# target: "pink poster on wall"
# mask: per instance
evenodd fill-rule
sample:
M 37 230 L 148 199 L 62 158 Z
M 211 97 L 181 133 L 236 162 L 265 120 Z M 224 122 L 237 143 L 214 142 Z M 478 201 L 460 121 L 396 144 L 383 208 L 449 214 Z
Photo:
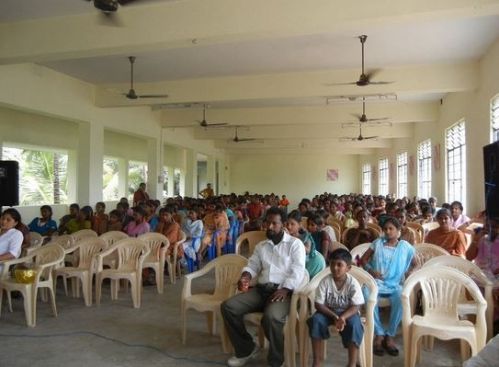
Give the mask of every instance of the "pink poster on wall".
M 339 176 L 339 172 L 338 169 L 327 169 L 326 178 L 327 181 L 337 181 Z

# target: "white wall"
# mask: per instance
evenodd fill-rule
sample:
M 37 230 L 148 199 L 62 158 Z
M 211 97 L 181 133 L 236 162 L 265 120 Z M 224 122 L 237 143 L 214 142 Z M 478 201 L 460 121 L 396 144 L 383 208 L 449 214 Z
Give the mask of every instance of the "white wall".
M 279 195 L 286 194 L 290 200 L 293 207 L 304 197 L 310 198 L 317 194 L 325 192 L 338 193 L 359 192 L 359 172 L 358 157 L 354 155 L 337 155 L 326 156 L 310 154 L 302 155 L 292 154 L 286 155 L 274 154 L 269 156 L 255 155 L 231 155 L 231 191 L 238 193 L 246 191 L 265 194 L 273 192 Z M 334 182 L 326 180 L 326 169 L 339 169 L 339 180 Z
M 369 156 L 361 156 L 359 160 L 361 168 L 363 163 L 371 163 L 376 170 L 379 157 L 388 157 L 391 162 L 395 163 L 397 150 L 405 149 L 409 152 L 409 156 L 413 155 L 415 166 L 414 175 L 409 177 L 409 195 L 417 195 L 417 158 L 416 154 L 417 146 L 422 141 L 431 138 L 432 148 L 439 143 L 441 152 L 440 162 L 440 169 L 436 170 L 433 163 L 432 178 L 432 195 L 437 196 L 440 203 L 446 200 L 445 145 L 445 130 L 462 119 L 466 120 L 467 188 L 467 205 L 466 212 L 471 215 L 484 208 L 484 180 L 482 147 L 490 143 L 490 100 L 499 93 L 499 40 L 497 40 L 479 62 L 480 74 L 479 88 L 475 91 L 448 94 L 443 100 L 438 121 L 431 123 L 419 123 L 415 125 L 413 139 L 405 142 L 399 141 L 389 150 L 378 150 L 376 154 Z M 377 193 L 377 181 L 373 181 L 373 194 Z M 395 192 L 395 182 L 391 181 L 390 192 Z

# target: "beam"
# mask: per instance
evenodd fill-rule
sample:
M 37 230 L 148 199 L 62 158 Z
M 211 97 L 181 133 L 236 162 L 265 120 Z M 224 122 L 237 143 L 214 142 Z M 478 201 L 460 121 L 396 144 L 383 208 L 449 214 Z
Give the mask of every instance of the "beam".
M 311 97 L 321 97 L 346 95 L 400 93 L 404 94 L 443 93 L 458 92 L 477 88 L 479 71 L 477 62 L 468 62 L 459 64 L 441 65 L 409 66 L 385 69 L 376 76 L 381 80 L 395 81 L 391 84 L 362 87 L 347 85 L 328 86 L 327 84 L 335 82 L 341 83 L 358 79 L 359 69 L 343 70 L 328 70 L 259 75 L 252 75 L 178 80 L 154 83 L 145 83 L 136 85 L 135 89 L 143 94 L 161 94 L 168 93 L 169 97 L 165 100 L 149 99 L 139 99 L 132 102 L 120 94 L 127 91 L 130 85 L 124 84 L 96 87 L 96 104 L 100 107 L 135 106 L 139 105 L 163 103 L 177 103 L 239 101 L 270 99 L 287 99 Z
M 0 64 L 31 62 L 41 62 L 118 54 L 126 54 L 153 50 L 232 42 L 339 32 L 351 34 L 355 26 L 364 28 L 381 23 L 435 19 L 442 19 L 499 14 L 499 3 L 495 0 L 405 0 L 380 2 L 357 0 L 316 0 L 312 2 L 300 0 L 276 0 L 270 2 L 266 0 L 191 0 L 159 3 L 119 9 L 119 14 L 124 27 L 111 27 L 95 24 L 98 14 L 94 13 L 62 17 L 46 18 L 21 22 L 0 24 Z

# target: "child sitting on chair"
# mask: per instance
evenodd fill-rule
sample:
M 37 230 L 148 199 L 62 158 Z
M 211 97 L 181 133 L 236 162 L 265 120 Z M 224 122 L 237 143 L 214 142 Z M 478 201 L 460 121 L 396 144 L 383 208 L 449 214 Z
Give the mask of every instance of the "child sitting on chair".
M 364 332 L 359 313 L 359 307 L 365 302 L 359 282 L 347 272 L 351 269 L 352 259 L 350 252 L 344 249 L 337 249 L 331 253 L 329 258 L 331 274 L 322 279 L 316 291 L 315 302 L 316 312 L 307 321 L 313 349 L 313 362 L 312 367 L 319 367 L 323 359 L 323 340 L 329 338 L 329 326 L 334 324 L 342 338 L 343 347 L 348 348 L 348 367 L 355 367 L 357 362 L 358 350 L 363 338 Z

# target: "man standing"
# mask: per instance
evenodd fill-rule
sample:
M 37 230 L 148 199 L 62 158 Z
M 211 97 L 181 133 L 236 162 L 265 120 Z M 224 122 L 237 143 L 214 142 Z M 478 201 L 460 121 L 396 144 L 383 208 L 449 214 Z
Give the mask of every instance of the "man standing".
M 146 191 L 146 184 L 142 182 L 137 190 L 134 194 L 133 199 L 133 205 L 134 207 L 139 205 L 140 203 L 144 203 L 148 201 L 149 200 L 149 196 L 147 192 Z
M 205 199 L 209 198 L 214 196 L 214 191 L 211 185 L 211 183 L 208 183 L 206 188 L 201 191 L 200 192 L 199 194 Z
M 287 219 L 284 211 L 273 206 L 266 212 L 266 233 L 268 239 L 261 242 L 256 246 L 254 252 L 248 261 L 248 265 L 243 269 L 238 286 L 241 293 L 223 302 L 221 306 L 221 312 L 232 344 L 235 350 L 235 356 L 231 357 L 227 362 L 230 367 L 243 366 L 258 353 L 258 347 L 253 340 L 252 336 L 246 330 L 244 322 L 244 315 L 253 312 L 263 312 L 262 325 L 265 335 L 269 341 L 269 352 L 267 360 L 270 367 L 280 367 L 284 361 L 284 335 L 283 328 L 289 312 L 291 296 L 292 292 L 300 286 L 305 276 L 305 247 L 301 241 L 284 232 L 283 224 Z M 248 290 L 250 281 L 257 276 L 257 286 Z

